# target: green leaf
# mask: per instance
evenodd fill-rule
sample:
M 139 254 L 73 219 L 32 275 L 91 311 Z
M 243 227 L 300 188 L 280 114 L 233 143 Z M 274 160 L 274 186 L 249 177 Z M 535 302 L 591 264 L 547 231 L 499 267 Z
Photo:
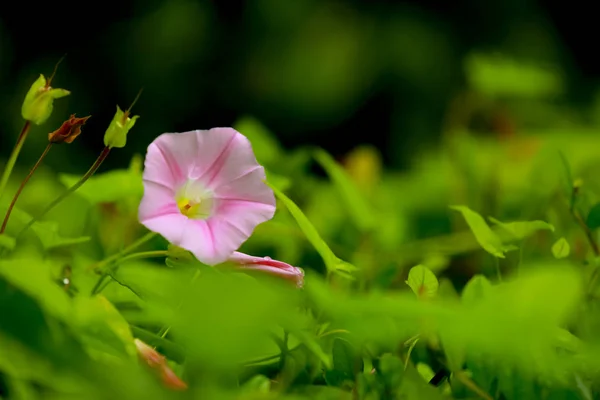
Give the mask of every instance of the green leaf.
M 465 61 L 465 66 L 470 86 L 479 91 L 490 96 L 509 96 L 525 98 L 541 98 L 562 93 L 564 89 L 564 83 L 561 76 L 555 72 L 534 64 L 526 63 L 500 55 L 494 55 L 474 53 L 468 56 Z
M 82 390 L 85 384 L 75 376 L 62 370 L 58 370 L 45 358 L 20 342 L 0 332 L 0 376 L 4 377 L 11 377 L 18 381 L 24 382 L 31 381 L 37 385 L 41 384 L 61 391 L 68 390 L 73 392 Z
M 362 360 L 357 354 L 354 348 L 350 342 L 341 338 L 335 338 L 333 342 L 332 352 L 333 364 L 334 370 L 341 372 L 343 374 L 344 378 L 353 381 L 355 374 L 363 369 Z
M 461 294 L 461 299 L 462 303 L 468 306 L 475 305 L 480 301 L 484 299 L 489 296 L 491 292 L 493 287 L 489 280 L 485 276 L 481 275 L 474 275 L 468 282 L 464 288 Z
M 313 225 L 295 203 L 271 183 L 267 183 L 274 192 L 277 197 L 281 200 L 292 215 L 307 238 L 322 258 L 328 271 L 334 273 L 355 271 L 356 267 L 338 258 L 321 237 Z
M 570 248 L 569 244 L 565 238 L 563 237 L 562 237 L 556 241 L 553 245 L 552 248 L 552 252 L 555 258 L 559 259 L 568 257 L 570 253 Z
M 330 357 L 327 355 L 315 338 L 304 331 L 295 329 L 289 333 L 291 333 L 301 342 L 324 364 L 326 368 L 330 369 L 332 364 Z
M 277 140 L 260 121 L 253 117 L 249 116 L 244 116 L 237 121 L 233 127 L 239 132 L 246 136 L 250 142 L 257 159 L 260 164 L 268 164 L 280 160 L 283 152 Z
M 54 280 L 52 274 L 53 263 L 36 258 L 25 258 L 19 259 L 0 261 L 0 276 L 3 276 L 6 280 L 29 296 L 36 300 L 39 304 L 48 314 L 53 315 L 63 320 L 67 320 L 71 314 L 72 308 L 71 300 L 67 294 Z
M 141 198 L 143 191 L 143 186 L 141 172 L 130 169 L 122 169 L 94 175 L 86 183 L 78 189 L 76 193 L 87 199 L 92 204 L 96 204 L 106 202 L 114 202 L 125 198 L 132 197 Z M 79 181 L 81 177 L 80 175 L 60 174 L 59 179 L 65 186 L 70 187 Z
M 280 190 L 284 191 L 291 187 L 292 185 L 292 180 L 285 176 L 280 175 L 272 172 L 266 168 L 265 167 L 265 171 L 266 177 L 268 182 L 272 183 L 272 184 L 277 187 L 281 189 Z
M 266 394 L 269 393 L 271 386 L 271 382 L 269 378 L 263 375 L 255 375 L 246 382 L 244 384 L 241 388 L 241 393 L 247 394 L 256 393 Z
M 64 238 L 59 232 L 59 223 L 52 221 L 38 221 L 31 227 L 40 240 L 44 249 L 47 250 L 58 247 L 78 244 L 87 242 L 92 238 L 87 236 L 74 238 Z
M 358 228 L 362 231 L 366 231 L 372 229 L 375 225 L 373 209 L 366 201 L 363 195 L 344 169 L 326 152 L 319 148 L 315 153 L 315 158 L 327 173 L 343 200 L 347 207 L 351 217 Z
M 59 232 L 59 226 L 57 222 L 51 221 L 37 221 L 32 225 L 31 229 L 39 239 L 44 249 L 47 250 L 58 247 L 83 243 L 88 241 L 92 238 L 86 236 L 73 238 L 63 237 Z M 12 212 L 11 222 L 8 226 L 8 232 L 14 232 L 15 236 L 19 232 L 31 221 L 32 217 L 27 213 L 19 208 L 15 207 Z M 0 215 L 3 207 L 0 206 Z
M 74 312 L 70 321 L 82 336 L 83 342 L 96 351 L 108 353 L 117 356 L 126 356 L 132 359 L 136 357 L 136 349 L 128 323 L 123 317 L 104 296 L 89 297 L 79 296 L 75 298 L 74 307 Z
M 543 221 L 535 220 L 537 221 L 523 221 L 507 223 L 504 223 L 492 217 L 489 217 L 489 220 L 496 225 L 500 227 L 502 231 L 508 234 L 511 240 L 520 240 L 529 236 L 539 230 L 549 230 L 554 232 L 555 228 L 551 225 Z
M 439 283 L 434 273 L 428 268 L 422 265 L 418 265 L 410 269 L 408 276 L 407 284 L 419 298 L 424 299 L 433 298 L 437 294 Z
M 0 247 L 3 248 L 10 250 L 14 249 L 16 245 L 16 240 L 13 238 L 3 233 L 4 234 L 0 234 Z
M 600 203 L 596 203 L 590 210 L 586 219 L 586 225 L 592 230 L 594 230 L 600 227 Z
M 516 247 L 503 244 L 498 235 L 491 230 L 481 215 L 464 206 L 450 206 L 451 209 L 461 212 L 466 221 L 473 233 L 477 241 L 482 247 L 486 251 L 495 256 L 501 258 L 505 258 L 505 252 L 517 249 Z
M 435 373 L 428 364 L 420 362 L 416 365 L 417 372 L 423 377 L 423 379 L 427 382 L 429 382 L 435 375 Z

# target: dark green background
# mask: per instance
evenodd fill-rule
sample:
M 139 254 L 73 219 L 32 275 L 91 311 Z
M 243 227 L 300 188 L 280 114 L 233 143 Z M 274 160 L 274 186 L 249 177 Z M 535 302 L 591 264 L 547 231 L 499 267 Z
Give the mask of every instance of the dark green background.
M 524 61 L 537 60 L 562 68 L 568 81 L 568 104 L 588 104 L 594 91 L 600 64 L 595 55 L 592 6 L 577 2 L 561 3 L 526 1 L 387 1 L 257 0 L 253 1 L 131 0 L 87 3 L 61 3 L 1 2 L 0 14 L 0 156 L 7 157 L 22 123 L 19 110 L 24 93 L 40 72 L 49 75 L 56 61 L 64 54 L 68 54 L 57 75 L 55 84 L 73 91 L 70 97 L 57 102 L 52 120 L 34 130 L 20 161 L 31 164 L 41 151 L 46 135 L 71 113 L 93 116 L 76 146 L 52 152 L 47 164 L 66 172 L 78 172 L 90 164 L 102 146 L 102 137 L 117 104 L 126 108 L 141 87 L 146 88 L 134 111 L 141 116 L 127 147 L 109 158 L 107 166 L 125 166 L 134 152 L 143 153 L 149 142 L 161 133 L 232 125 L 240 115 L 252 114 L 273 131 L 287 148 L 309 143 L 321 145 L 338 157 L 359 143 L 371 143 L 380 148 L 389 167 L 403 167 L 409 154 L 437 142 L 450 101 L 465 86 L 463 60 L 470 51 L 499 51 Z

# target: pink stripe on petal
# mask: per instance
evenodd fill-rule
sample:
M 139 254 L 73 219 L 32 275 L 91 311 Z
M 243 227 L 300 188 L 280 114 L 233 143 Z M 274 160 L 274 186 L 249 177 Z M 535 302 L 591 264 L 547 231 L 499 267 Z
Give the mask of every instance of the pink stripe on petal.
M 199 180 L 203 181 L 206 187 L 212 187 L 212 183 L 219 174 L 223 168 L 226 162 L 228 162 L 228 157 L 231 150 L 233 148 L 236 137 L 236 134 L 232 134 L 230 139 L 210 167 Z
M 180 213 L 174 199 L 172 191 L 167 187 L 152 181 L 144 180 L 144 194 L 140 203 L 138 215 L 141 223 L 148 219 L 172 213 Z
M 194 159 L 189 161 L 191 168 L 187 178 L 200 181 L 205 187 L 207 181 L 213 178 L 214 172 L 220 170 L 219 164 L 221 159 L 226 158 L 230 144 L 238 133 L 234 130 L 230 128 L 215 128 L 208 130 L 199 130 L 193 131 L 199 152 Z
M 262 169 L 258 163 L 254 154 L 249 140 L 241 134 L 228 127 L 226 130 L 233 133 L 231 141 L 219 156 L 218 160 L 211 169 L 210 173 L 203 177 L 205 183 L 210 190 L 215 191 L 220 187 L 229 184 L 243 175 L 250 174 L 253 170 Z M 224 130 L 225 128 L 218 128 Z
M 260 167 L 247 174 L 240 177 L 226 185 L 220 186 L 214 190 L 214 196 L 218 199 L 234 199 L 262 203 L 272 205 L 274 208 L 276 204 L 274 193 L 264 182 L 265 177 L 264 173 L 264 169 Z

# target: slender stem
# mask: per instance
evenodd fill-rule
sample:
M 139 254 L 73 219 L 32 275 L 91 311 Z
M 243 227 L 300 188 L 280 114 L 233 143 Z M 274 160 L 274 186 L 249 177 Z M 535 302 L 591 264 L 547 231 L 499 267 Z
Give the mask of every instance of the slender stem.
M 32 176 L 33 174 L 41 164 L 44 159 L 52 147 L 52 143 L 50 142 L 45 149 L 35 164 L 21 183 L 10 204 L 8 208 L 1 227 L 0 228 L 0 234 L 4 233 L 9 219 L 12 211 L 17 201 L 25 186 Z
M 100 269 L 106 265 L 111 263 L 126 255 L 140 246 L 144 244 L 153 238 L 157 235 L 155 232 L 148 232 L 148 233 L 127 247 L 121 251 L 101 261 L 93 266 L 93 269 Z
M 140 252 L 127 255 L 114 261 L 112 265 L 108 268 L 104 269 L 101 276 L 94 286 L 91 292 L 92 296 L 99 293 L 108 285 L 101 286 L 109 276 L 114 278 L 113 274 L 117 271 L 119 265 L 125 262 L 137 259 L 142 259 L 160 257 L 165 257 L 168 255 L 168 251 L 164 250 L 160 250 L 158 251 L 152 251 Z
M 96 294 L 101 292 L 107 285 L 102 286 L 102 285 L 108 277 L 108 274 L 104 273 L 98 280 L 94 286 L 91 291 L 91 294 L 92 296 Z
M 499 258 L 494 256 L 495 262 L 496 271 L 497 275 L 498 282 L 502 282 L 502 278 L 500 266 L 500 260 Z
M 588 241 L 596 257 L 600 257 L 600 248 L 594 237 L 592 232 L 587 225 L 579 213 L 574 210 L 572 212 L 573 216 L 585 234 Z
M 17 238 L 19 237 L 36 222 L 45 216 L 52 209 L 80 187 L 94 174 L 108 155 L 110 151 L 110 147 L 105 147 L 100 154 L 92 166 L 80 180 L 66 191 L 58 197 L 51 203 L 37 216 L 32 218 L 26 226 L 22 230 L 17 236 Z
M 160 250 L 156 251 L 150 251 L 134 253 L 126 256 L 118 260 L 118 264 L 120 264 L 129 261 L 139 259 L 153 258 L 162 257 L 166 257 L 168 253 L 166 250 Z
M 481 399 L 488 400 L 493 400 L 493 398 L 487 393 L 477 385 L 463 372 L 459 371 L 454 373 L 454 376 L 462 383 L 474 393 L 478 395 Z
M 4 190 L 11 174 L 17 159 L 23 145 L 29 132 L 31 127 L 31 121 L 26 121 L 20 133 L 16 143 L 9 158 L 0 181 L 0 197 L 1 199 Z

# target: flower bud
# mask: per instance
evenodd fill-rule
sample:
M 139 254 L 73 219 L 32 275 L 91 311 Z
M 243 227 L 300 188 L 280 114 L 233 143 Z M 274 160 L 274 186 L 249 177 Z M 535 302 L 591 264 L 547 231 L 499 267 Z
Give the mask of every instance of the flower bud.
M 46 121 L 52 113 L 54 100 L 60 98 L 64 97 L 70 94 L 68 90 L 50 87 L 44 75 L 40 75 L 40 77 L 33 83 L 26 96 L 22 106 L 22 117 L 26 120 L 30 121 L 37 125 L 40 125 Z
M 60 128 L 51 133 L 49 133 L 48 138 L 51 143 L 72 143 L 75 138 L 81 133 L 81 128 L 85 123 L 91 116 L 80 118 L 76 118 L 74 113 L 72 114 L 69 119 L 62 124 Z
M 138 354 L 142 360 L 146 362 L 149 367 L 157 371 L 163 383 L 169 388 L 175 390 L 183 390 L 187 389 L 187 384 L 178 377 L 171 369 L 168 365 L 165 357 L 160 354 L 154 349 L 138 339 L 134 339 Z
M 295 283 L 297 287 L 302 288 L 304 281 L 304 273 L 302 269 L 290 265 L 282 261 L 274 260 L 269 257 L 258 257 L 252 256 L 239 252 L 234 252 L 228 261 L 237 265 L 240 270 L 254 271 L 258 271 L 269 274 L 273 276 L 277 276 Z
M 126 137 L 128 132 L 134 125 L 139 116 L 129 117 L 129 111 L 123 112 L 117 104 L 117 111 L 111 123 L 106 131 L 104 138 L 104 143 L 106 147 L 112 148 L 114 147 L 121 148 L 126 145 Z

